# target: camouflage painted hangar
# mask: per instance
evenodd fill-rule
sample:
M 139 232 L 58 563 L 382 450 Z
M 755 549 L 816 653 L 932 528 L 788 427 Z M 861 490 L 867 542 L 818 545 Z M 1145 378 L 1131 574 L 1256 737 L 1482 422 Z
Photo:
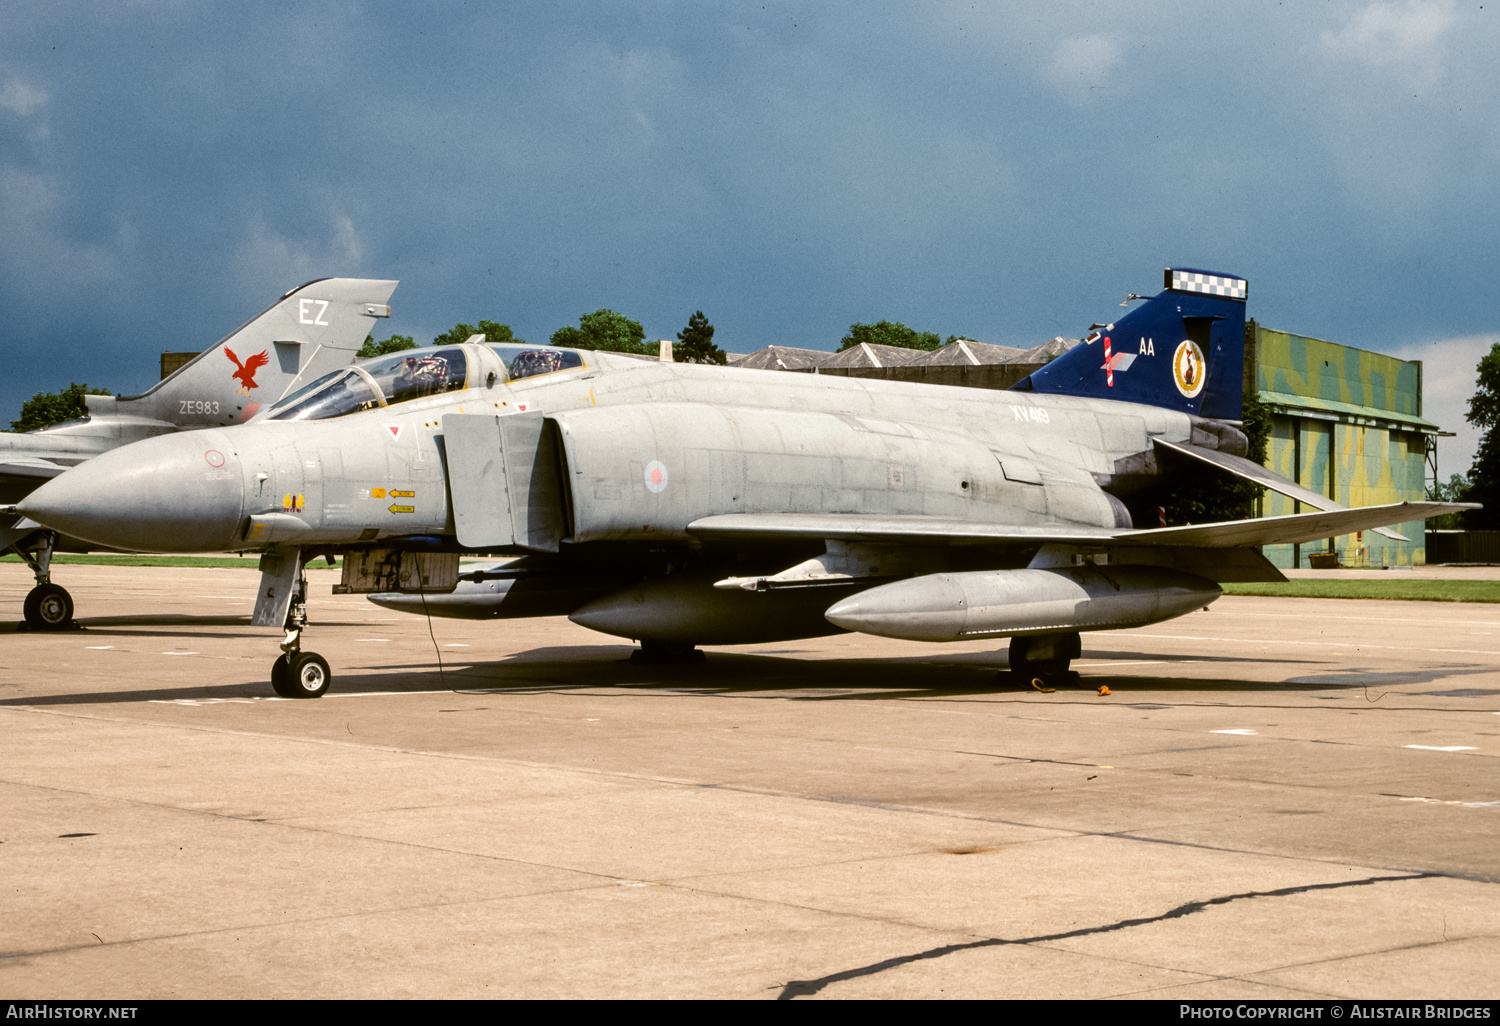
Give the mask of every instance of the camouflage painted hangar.
M 1422 417 L 1422 364 L 1261 326 L 1253 320 L 1247 324 L 1246 393 L 1256 395 L 1271 417 L 1266 466 L 1349 507 L 1422 500 L 1426 495 L 1428 455 L 1440 428 Z M 1267 546 L 1264 554 L 1279 567 L 1307 567 L 1311 556 L 1333 553 L 1344 566 L 1411 565 L 1425 563 L 1424 524 L 1418 520 L 1395 528 L 1411 541 L 1398 542 L 1371 532 L 1328 539 L 1325 543 Z M 1258 502 L 1258 515 L 1271 516 L 1299 512 L 1301 503 L 1267 491 Z

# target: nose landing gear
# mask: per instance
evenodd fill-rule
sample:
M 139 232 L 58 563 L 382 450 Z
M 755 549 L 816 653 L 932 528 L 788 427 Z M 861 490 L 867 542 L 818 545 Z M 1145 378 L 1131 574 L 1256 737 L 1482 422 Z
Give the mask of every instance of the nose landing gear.
M 68 590 L 50 582 L 50 563 L 58 536 L 52 532 L 46 532 L 34 553 L 18 546 L 17 550 L 33 571 L 36 585 L 27 595 L 22 605 L 26 629 L 44 631 L 79 629 L 73 618 L 74 604 Z
M 296 582 L 287 611 L 284 626 L 286 636 L 280 647 L 283 653 L 272 665 L 271 682 L 276 695 L 287 698 L 320 698 L 329 688 L 333 676 L 326 660 L 316 653 L 301 651 L 301 635 L 307 624 L 306 599 L 307 583 L 300 556 L 296 560 Z

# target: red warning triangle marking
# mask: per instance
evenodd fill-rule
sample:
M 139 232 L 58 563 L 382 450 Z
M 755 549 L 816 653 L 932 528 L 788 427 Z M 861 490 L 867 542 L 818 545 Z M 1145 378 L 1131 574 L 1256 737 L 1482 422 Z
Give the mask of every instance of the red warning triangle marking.
M 398 440 L 403 426 L 399 424 L 386 424 L 385 427 L 392 434 L 393 439 Z

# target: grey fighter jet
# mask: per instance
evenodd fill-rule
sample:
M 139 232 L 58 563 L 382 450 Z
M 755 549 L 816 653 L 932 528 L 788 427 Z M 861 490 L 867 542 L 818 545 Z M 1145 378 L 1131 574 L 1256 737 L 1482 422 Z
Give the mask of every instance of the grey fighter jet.
M 175 432 L 244 422 L 294 389 L 350 363 L 377 319 L 390 316 L 388 301 L 397 281 L 332 278 L 310 282 L 287 292 L 274 305 L 203 352 L 144 393 L 134 396 L 85 396 L 89 414 L 82 419 L 27 433 L 0 433 L 0 555 L 14 550 L 30 565 L 37 583 L 24 602 L 25 623 L 33 629 L 64 629 L 72 624 L 74 605 L 67 591 L 51 581 L 50 564 L 54 551 L 86 551 L 101 545 L 66 537 L 12 511 L 12 505 L 44 483 L 96 456 L 131 442 Z
M 300 647 L 306 621 L 304 563 L 320 555 L 344 554 L 341 592 L 370 594 L 385 605 L 438 615 L 507 618 L 558 614 L 605 633 L 638 640 L 649 658 L 693 658 L 698 644 L 760 643 L 848 631 L 929 642 L 1010 637 L 1010 671 L 1039 685 L 1066 679 L 1083 631 L 1133 627 L 1181 615 L 1216 600 L 1223 582 L 1283 579 L 1257 548 L 1419 521 L 1462 506 L 1421 502 L 1347 510 L 1245 459 L 1246 436 L 1239 430 L 1246 282 L 1234 276 L 1169 268 L 1163 290 L 1006 392 L 670 363 L 541 346 L 466 344 L 409 351 L 332 373 L 287 397 L 248 424 L 151 439 L 105 454 L 34 491 L 20 506 L 33 520 L 102 545 L 158 551 L 260 551 L 262 576 L 253 623 L 287 631 L 271 679 L 280 695 L 318 697 L 332 678 L 325 659 Z M 1298 498 L 1316 512 L 1230 523 L 1139 529 L 1132 517 L 1171 476 L 1211 465 Z M 506 565 L 459 574 L 462 552 L 520 556 Z

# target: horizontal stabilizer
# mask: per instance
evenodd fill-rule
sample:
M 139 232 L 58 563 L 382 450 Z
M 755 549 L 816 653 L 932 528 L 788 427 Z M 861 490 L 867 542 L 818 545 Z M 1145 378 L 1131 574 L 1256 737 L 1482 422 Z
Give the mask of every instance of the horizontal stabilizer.
M 1349 508 L 1321 494 L 1311 490 L 1248 459 L 1223 452 L 1181 442 L 1172 442 L 1159 437 L 1152 439 L 1158 446 L 1219 468 L 1231 474 L 1303 503 L 1318 511 L 1342 510 Z M 1391 529 L 1380 526 L 1374 532 L 1396 541 L 1409 541 L 1406 537 Z
M 35 479 L 39 482 L 57 476 L 70 468 L 42 458 L 21 456 L 6 457 L 0 464 L 0 475 L 14 477 Z
M 1131 544 L 1152 544 L 1209 547 L 1238 547 L 1300 543 L 1329 538 L 1397 523 L 1420 520 L 1479 507 L 1471 503 L 1403 502 L 1394 504 L 1199 525 L 1190 525 L 1128 532 L 1116 541 Z

